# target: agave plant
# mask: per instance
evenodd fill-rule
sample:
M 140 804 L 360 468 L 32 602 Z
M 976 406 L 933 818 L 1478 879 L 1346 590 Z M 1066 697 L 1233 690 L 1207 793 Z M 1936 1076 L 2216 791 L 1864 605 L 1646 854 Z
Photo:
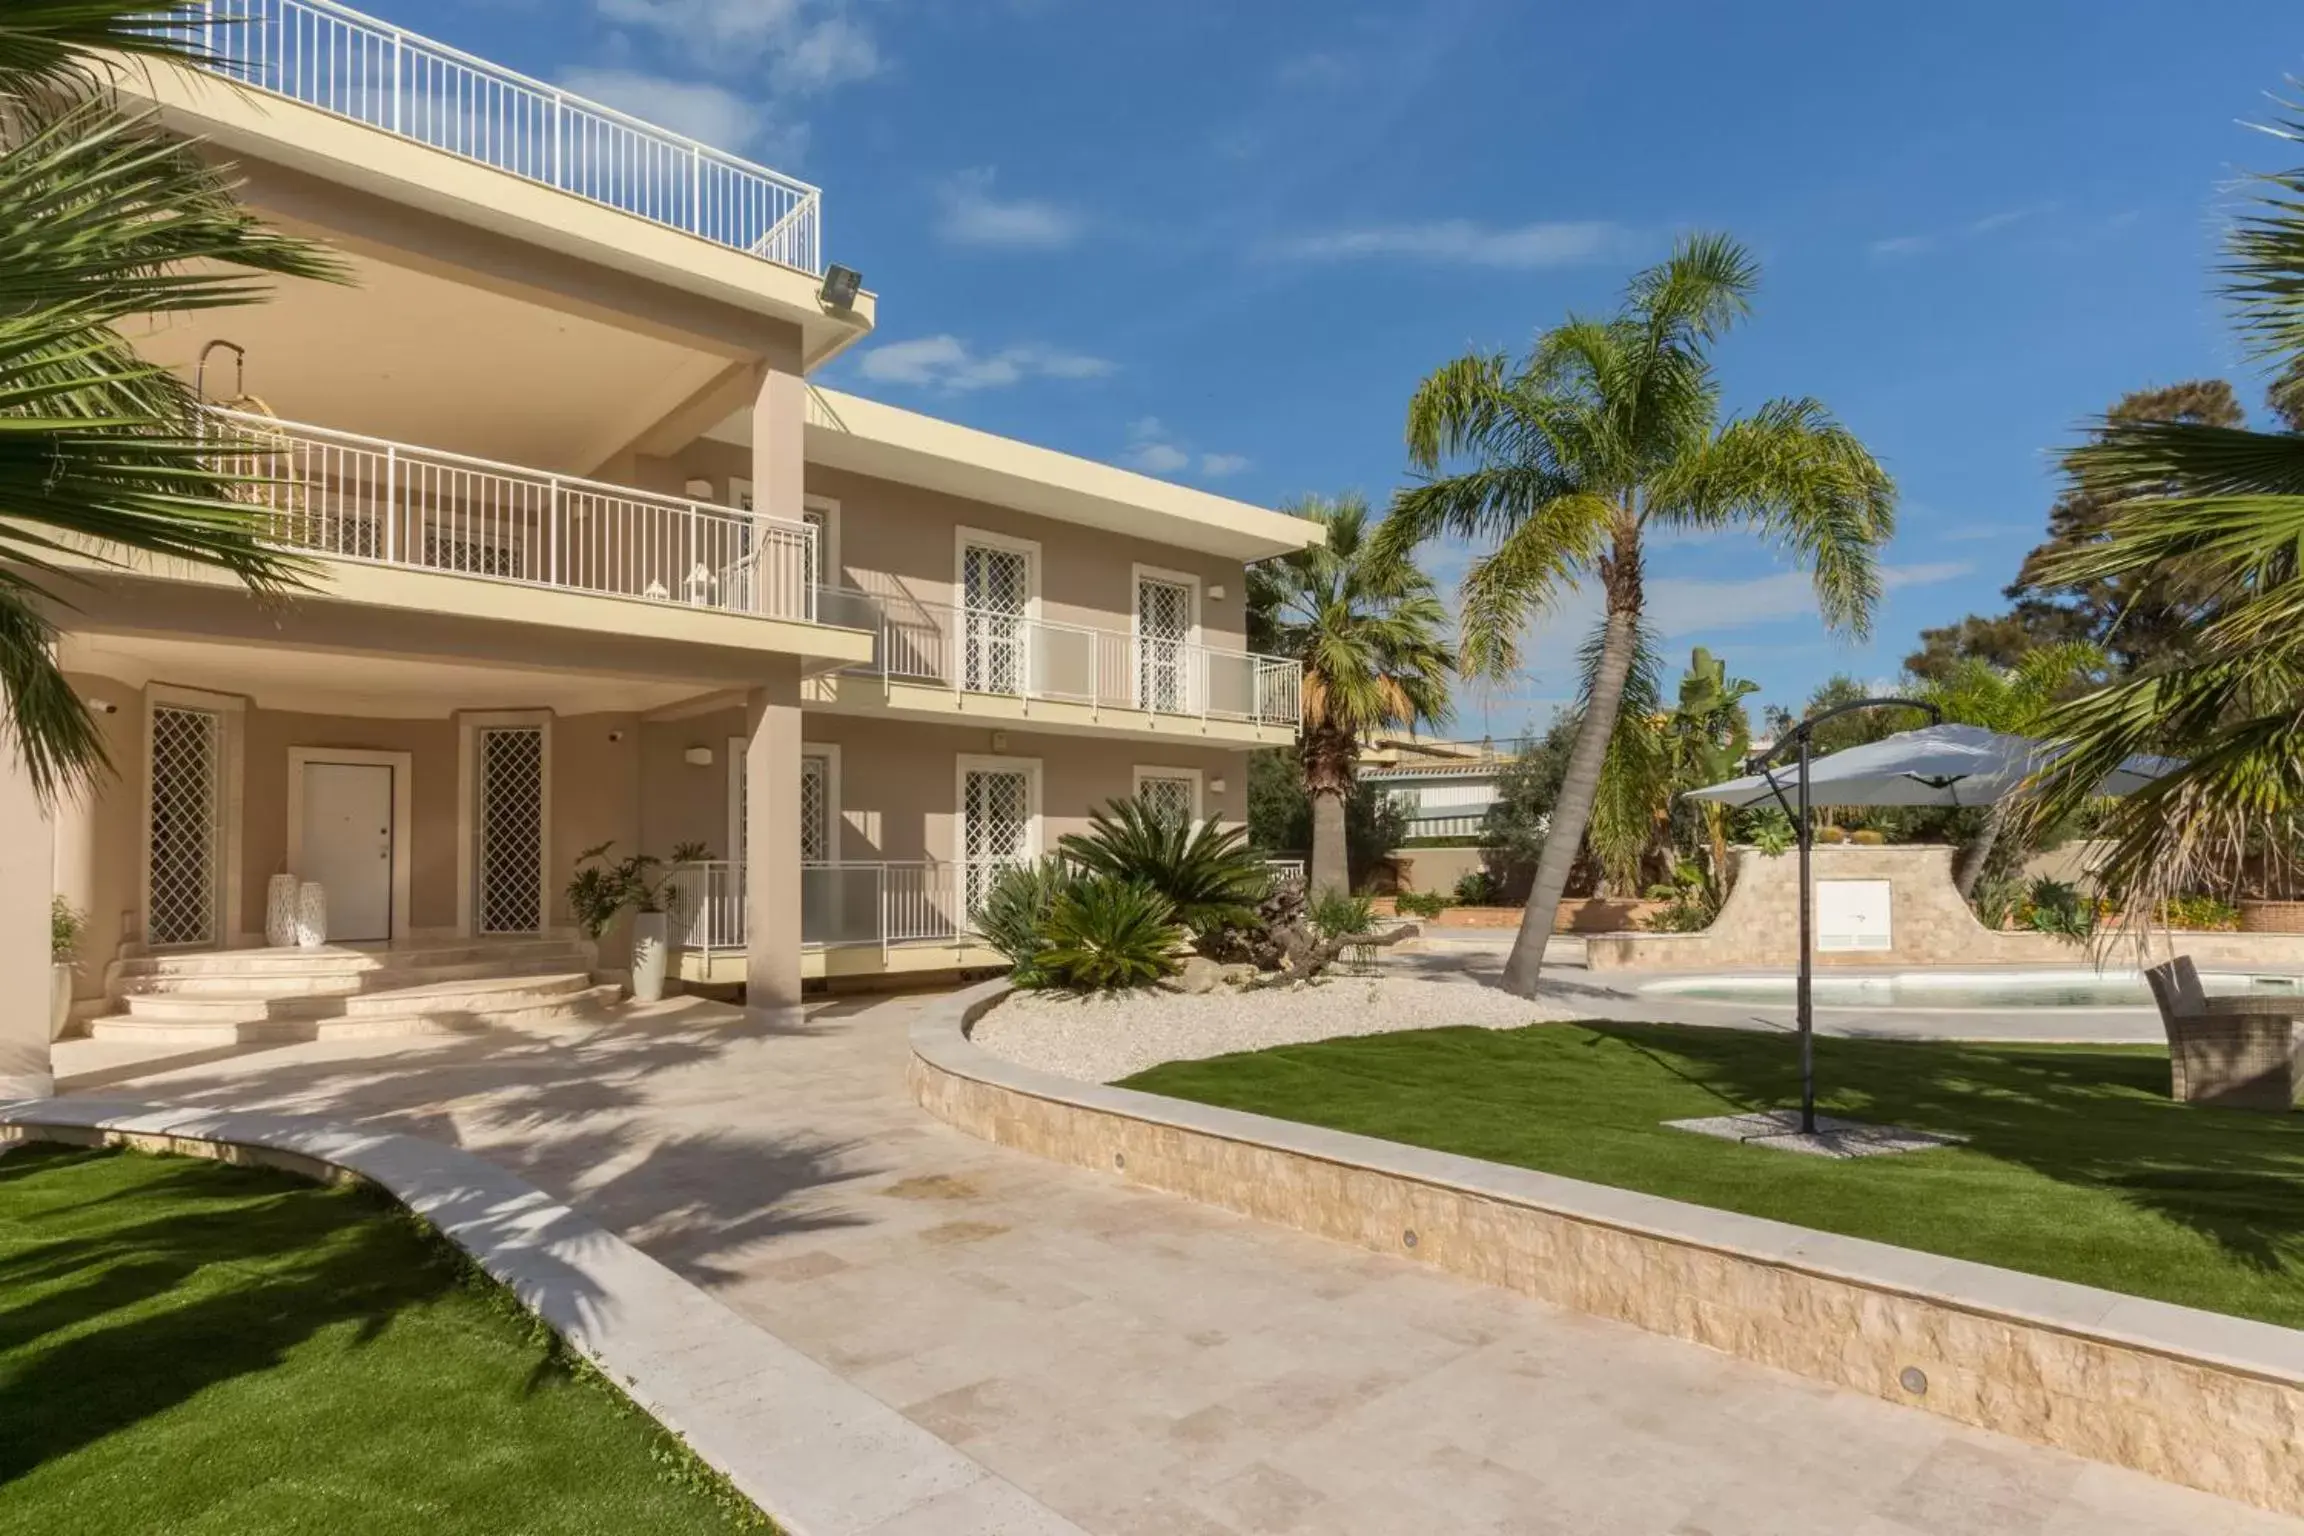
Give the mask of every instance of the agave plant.
M 1175 921 L 1174 907 L 1162 894 L 1132 881 L 1099 874 L 1081 877 L 1059 893 L 1051 903 L 1042 931 L 1045 942 L 1034 962 L 1050 983 L 1079 991 L 1108 991 L 1149 985 L 1175 972 L 1187 934 Z
M 1060 838 L 1059 853 L 1084 872 L 1142 885 L 1169 902 L 1175 920 L 1197 937 L 1257 922 L 1257 905 L 1270 890 L 1271 874 L 1248 843 L 1246 829 L 1221 827 L 1211 820 L 1194 825 L 1140 798 L 1117 799 L 1091 814 L 1089 831 Z

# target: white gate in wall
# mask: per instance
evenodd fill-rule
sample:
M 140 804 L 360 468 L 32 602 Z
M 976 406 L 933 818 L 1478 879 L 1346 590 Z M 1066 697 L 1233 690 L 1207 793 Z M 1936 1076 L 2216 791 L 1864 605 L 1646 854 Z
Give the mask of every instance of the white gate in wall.
M 478 731 L 476 802 L 475 929 L 482 934 L 533 933 L 544 927 L 544 734 L 541 727 L 484 727 Z
M 210 945 L 219 942 L 220 839 L 223 718 L 207 710 L 156 706 L 151 712 L 148 943 L 156 948 Z

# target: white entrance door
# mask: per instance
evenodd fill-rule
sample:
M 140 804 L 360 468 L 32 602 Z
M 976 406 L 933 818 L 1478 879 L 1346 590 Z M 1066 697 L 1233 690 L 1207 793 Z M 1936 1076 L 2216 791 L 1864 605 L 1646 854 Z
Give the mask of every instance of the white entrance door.
M 1195 592 L 1190 586 L 1150 577 L 1139 577 L 1137 590 L 1138 706 L 1151 712 L 1188 713 L 1195 707 L 1191 695 Z
M 544 927 L 544 734 L 540 727 L 486 727 L 477 734 L 476 792 L 474 930 L 485 935 L 537 932 Z
M 993 882 L 1003 870 L 1033 858 L 1038 809 L 1034 770 L 1027 762 L 997 762 L 962 766 L 959 841 L 964 912 L 971 920 Z
M 306 762 L 304 769 L 300 878 L 321 883 L 326 893 L 329 938 L 346 942 L 385 941 L 392 939 L 393 845 L 393 767 L 380 764 Z

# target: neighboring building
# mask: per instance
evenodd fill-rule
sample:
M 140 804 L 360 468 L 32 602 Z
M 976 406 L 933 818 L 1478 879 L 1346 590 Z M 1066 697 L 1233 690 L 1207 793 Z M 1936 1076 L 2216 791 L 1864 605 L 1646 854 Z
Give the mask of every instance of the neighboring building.
M 350 13 L 252 0 L 227 42 L 243 81 L 162 70 L 122 82 L 238 166 L 254 209 L 347 255 L 353 286 L 285 282 L 268 305 L 170 318 L 135 341 L 219 401 L 219 449 L 272 470 L 280 539 L 315 558 L 311 591 L 261 602 L 215 573 L 156 563 L 88 570 L 59 617 L 66 668 L 100 714 L 116 777 L 56 821 L 56 889 L 90 915 L 79 981 L 82 1014 L 130 1010 L 114 1030 L 286 1031 L 342 1013 L 339 1000 L 284 1004 L 287 982 L 251 959 L 169 960 L 261 945 L 269 880 L 286 871 L 327 887 L 332 937 L 424 953 L 404 980 L 503 982 L 506 1011 L 550 1005 L 519 976 L 569 964 L 564 886 L 577 850 L 612 839 L 618 853 L 702 842 L 717 858 L 687 871 L 689 973 L 747 980 L 755 1009 L 790 1011 L 806 978 L 992 962 L 965 942 L 969 901 L 994 869 L 1044 850 L 1104 800 L 1148 788 L 1196 816 L 1244 818 L 1246 749 L 1290 743 L 1298 720 L 1297 666 L 1244 650 L 1244 565 L 1317 539 L 1302 520 L 811 386 L 807 375 L 870 331 L 875 297 L 825 298 L 816 189 Z M 28 788 L 4 787 L 20 825 Z
M 1441 741 L 1418 738 L 1386 739 L 1371 744 L 1362 751 L 1359 779 L 1391 797 L 1404 813 L 1406 841 L 1472 838 L 1483 835 L 1488 808 L 1497 802 L 1502 774 L 1527 743 L 1520 740 Z

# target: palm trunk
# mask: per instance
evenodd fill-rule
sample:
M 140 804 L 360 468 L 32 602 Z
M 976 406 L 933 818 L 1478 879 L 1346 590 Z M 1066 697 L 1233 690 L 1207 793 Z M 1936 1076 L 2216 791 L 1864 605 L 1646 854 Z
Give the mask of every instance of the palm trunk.
M 1988 811 L 1985 824 L 1975 839 L 1963 851 L 1953 880 L 1959 895 L 1965 900 L 1970 899 L 1993 853 L 2005 825 L 2007 800 L 1994 804 Z
M 1331 790 L 1313 790 L 1309 796 L 1312 814 L 1312 846 L 1307 891 L 1313 898 L 1328 892 L 1349 893 L 1349 878 L 1345 795 Z
M 1624 690 L 1637 651 L 1639 623 L 1637 553 L 1633 553 L 1631 582 L 1610 581 L 1610 606 L 1605 622 L 1602 651 L 1592 688 L 1551 817 L 1521 925 L 1505 967 L 1502 984 L 1506 991 L 1533 997 L 1559 904 L 1585 836 Z

